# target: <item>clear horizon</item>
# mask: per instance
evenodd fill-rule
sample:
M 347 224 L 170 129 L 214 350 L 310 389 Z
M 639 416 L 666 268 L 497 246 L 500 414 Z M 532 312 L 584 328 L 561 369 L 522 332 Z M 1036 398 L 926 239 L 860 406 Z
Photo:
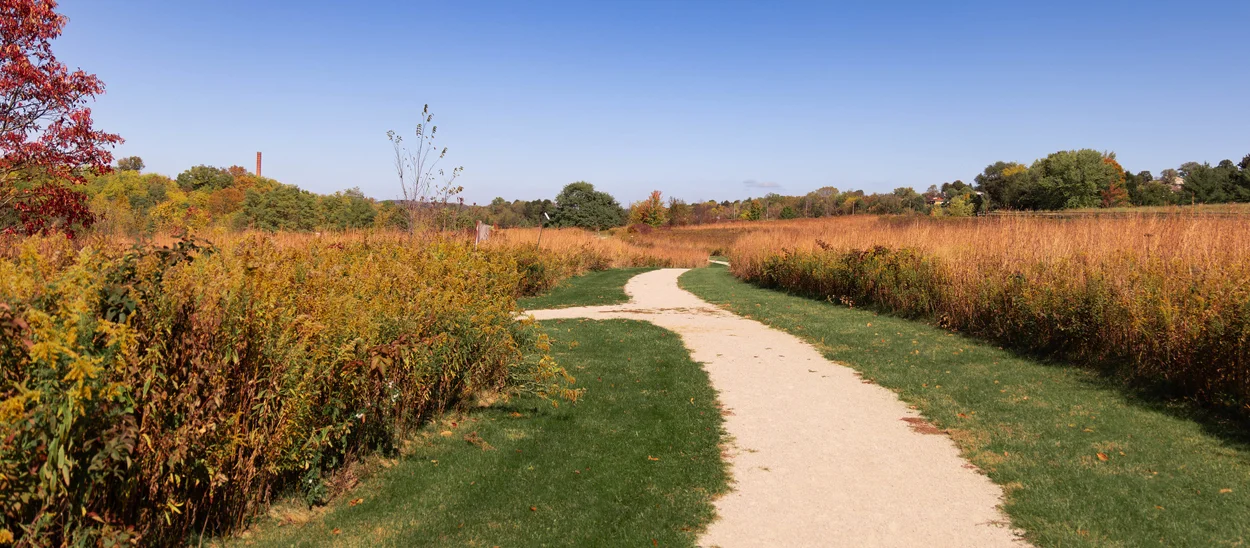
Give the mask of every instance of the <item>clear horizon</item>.
M 142 156 L 149 170 L 173 176 L 195 164 L 254 167 L 255 151 L 265 153 L 264 175 L 322 194 L 359 186 L 366 195 L 387 200 L 398 195 L 386 130 L 410 135 L 423 104 L 431 104 L 450 165 L 463 165 L 466 202 L 551 198 L 567 183 L 584 179 L 628 204 L 655 189 L 686 200 L 733 199 L 772 193 L 799 194 L 824 186 L 880 192 L 971 179 L 995 160 L 1030 162 L 1054 151 L 1081 148 L 1115 151 L 1125 169 L 1155 172 L 1189 161 L 1239 160 L 1250 151 L 1250 109 L 1244 107 L 1247 3 L 1057 3 L 1040 8 L 996 3 L 860 5 L 716 3 L 499 3 L 345 6 L 332 2 L 97 2 L 64 0 L 59 9 L 71 19 L 53 50 L 64 63 L 99 75 L 109 89 L 93 106 L 98 127 L 128 139 L 114 154 Z

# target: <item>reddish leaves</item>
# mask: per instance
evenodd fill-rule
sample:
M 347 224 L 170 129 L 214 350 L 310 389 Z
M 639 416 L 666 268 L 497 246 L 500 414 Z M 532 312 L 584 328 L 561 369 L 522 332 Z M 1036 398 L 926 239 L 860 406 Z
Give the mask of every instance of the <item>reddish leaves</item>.
M 20 226 L 0 227 L 5 232 L 45 233 L 59 229 L 72 238 L 76 227 L 89 227 L 94 219 L 82 195 L 60 181 L 84 184 L 83 174 L 88 171 L 107 172 L 112 159 L 111 147 L 123 141 L 119 136 L 95 130 L 87 101 L 104 92 L 104 85 L 96 76 L 80 70 L 71 71 L 52 54 L 50 42 L 61 34 L 66 18 L 55 11 L 56 0 L 0 0 L 0 209 L 11 208 L 16 212 Z

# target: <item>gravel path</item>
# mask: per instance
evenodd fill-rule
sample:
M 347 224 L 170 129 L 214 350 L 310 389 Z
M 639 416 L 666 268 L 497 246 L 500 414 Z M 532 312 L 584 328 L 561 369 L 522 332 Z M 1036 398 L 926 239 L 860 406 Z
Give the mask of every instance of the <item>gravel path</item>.
M 599 319 L 622 318 L 648 321 L 680 334 L 695 360 L 704 364 L 727 412 L 725 426 L 732 440 L 729 450 L 733 490 L 715 502 L 718 516 L 698 542 L 704 547 L 769 546 L 1023 546 L 998 509 L 1002 491 L 961 458 L 951 440 L 928 427 L 889 390 L 863 381 L 850 368 L 828 361 L 812 346 L 789 334 L 722 310 L 677 287 L 677 279 L 685 269 L 664 269 L 637 275 L 624 287 L 632 302 L 623 305 L 531 311 L 536 319 L 581 318 Z

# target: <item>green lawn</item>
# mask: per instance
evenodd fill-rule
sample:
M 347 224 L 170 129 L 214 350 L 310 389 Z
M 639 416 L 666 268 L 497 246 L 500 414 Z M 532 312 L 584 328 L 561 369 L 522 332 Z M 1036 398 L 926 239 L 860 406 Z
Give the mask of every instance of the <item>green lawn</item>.
M 582 306 L 593 306 L 619 304 L 628 302 L 628 297 L 623 290 L 625 284 L 630 278 L 654 268 L 628 268 L 593 272 L 565 280 L 547 294 L 539 296 L 519 299 L 518 304 L 522 310 L 533 310 Z
M 1033 360 L 932 326 L 754 287 L 732 278 L 724 267 L 695 269 L 681 277 L 682 286 L 706 299 L 815 343 L 827 357 L 855 368 L 867 379 L 893 390 L 951 435 L 967 457 L 1007 491 L 1005 511 L 1035 544 L 1043 546 L 1243 546 L 1250 542 L 1250 446 L 1246 428 L 1204 417 L 1186 406 L 1144 399 L 1084 369 Z
M 519 398 L 433 424 L 407 453 L 304 523 L 279 526 L 270 519 L 236 544 L 266 546 L 693 546 L 697 533 L 713 518 L 712 498 L 727 489 L 727 471 L 719 452 L 723 423 L 706 373 L 692 361 L 677 335 L 647 323 L 622 320 L 597 322 L 572 320 L 543 322 L 553 341 L 553 353 L 587 391 L 577 404 L 555 407 L 534 398 Z

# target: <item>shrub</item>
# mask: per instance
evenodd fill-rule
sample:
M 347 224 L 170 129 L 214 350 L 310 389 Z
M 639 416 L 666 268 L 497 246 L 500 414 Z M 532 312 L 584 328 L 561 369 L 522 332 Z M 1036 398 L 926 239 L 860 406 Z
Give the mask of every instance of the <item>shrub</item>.
M 0 261 L 0 532 L 28 544 L 177 544 L 194 531 L 223 532 L 238 526 L 284 489 L 296 488 L 312 503 L 325 497 L 324 475 L 362 451 L 387 449 L 407 430 L 474 393 L 522 385 L 552 397 L 576 397 L 566 386 L 571 381 L 543 352 L 542 338 L 514 320 L 519 264 L 509 253 L 439 239 L 418 247 L 394 242 L 307 240 L 303 246 L 283 246 L 264 236 L 247 236 L 216 248 L 193 240 L 162 248 L 83 248 L 32 240 Z

